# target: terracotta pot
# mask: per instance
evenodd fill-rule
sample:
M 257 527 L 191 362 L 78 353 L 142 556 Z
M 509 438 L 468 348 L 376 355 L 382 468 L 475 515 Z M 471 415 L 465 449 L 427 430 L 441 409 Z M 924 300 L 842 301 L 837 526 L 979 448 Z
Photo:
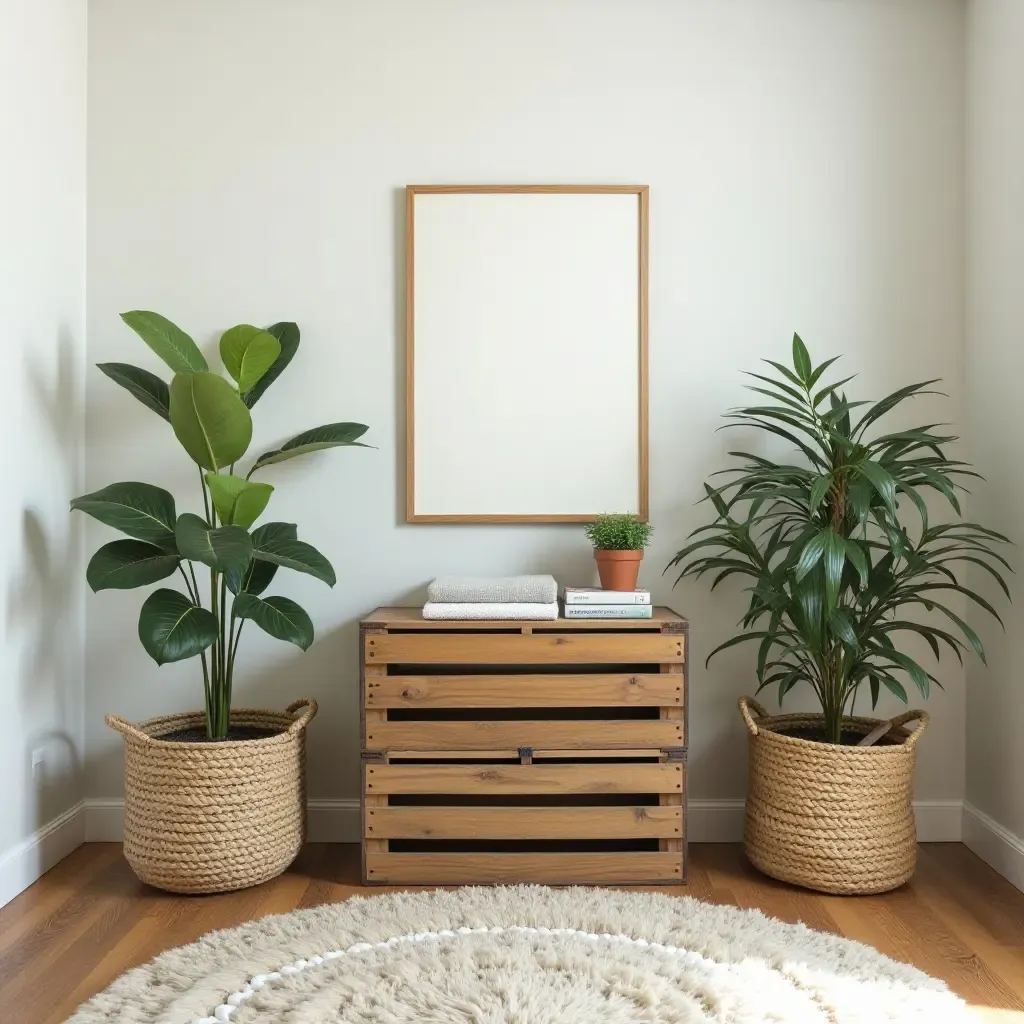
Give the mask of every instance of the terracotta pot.
M 602 589 L 617 591 L 630 591 L 636 589 L 640 562 L 643 557 L 643 550 L 615 550 L 595 549 L 594 553 L 597 564 Z

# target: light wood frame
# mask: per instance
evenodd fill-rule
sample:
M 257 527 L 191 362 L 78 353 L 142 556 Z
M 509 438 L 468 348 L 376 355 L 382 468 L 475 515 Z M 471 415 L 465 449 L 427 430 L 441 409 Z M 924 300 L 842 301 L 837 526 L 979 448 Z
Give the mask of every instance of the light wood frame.
M 409 185 L 406 189 L 406 518 L 409 523 L 582 523 L 591 522 L 600 509 L 588 514 L 420 514 L 415 508 L 415 240 L 415 199 L 418 194 L 484 193 L 635 194 L 638 202 L 638 322 L 637 326 L 639 367 L 638 424 L 638 515 L 646 521 L 649 515 L 649 395 L 648 361 L 649 187 L 634 185 Z

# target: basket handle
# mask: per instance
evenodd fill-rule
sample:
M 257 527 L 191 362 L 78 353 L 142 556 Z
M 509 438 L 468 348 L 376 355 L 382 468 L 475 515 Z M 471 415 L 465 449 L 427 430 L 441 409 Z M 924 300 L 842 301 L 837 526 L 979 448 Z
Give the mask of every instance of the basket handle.
M 895 728 L 915 720 L 920 720 L 920 724 L 909 736 L 903 745 L 908 748 L 913 749 L 930 722 L 930 715 L 926 711 L 912 709 L 892 719 L 891 726 Z
M 757 701 L 752 697 L 739 697 L 738 706 L 751 736 L 758 736 L 758 727 L 751 716 L 750 711 L 752 710 L 757 717 L 764 718 L 769 717 L 765 708 Z
M 316 700 L 312 698 L 300 698 L 286 707 L 287 712 L 292 714 L 303 708 L 307 709 L 294 720 L 287 730 L 289 734 L 295 734 L 306 728 L 318 712 L 318 705 Z
M 131 737 L 145 743 L 150 743 L 150 737 L 124 718 L 113 714 L 107 714 L 104 719 L 106 725 L 111 728 L 120 733 L 125 737 Z

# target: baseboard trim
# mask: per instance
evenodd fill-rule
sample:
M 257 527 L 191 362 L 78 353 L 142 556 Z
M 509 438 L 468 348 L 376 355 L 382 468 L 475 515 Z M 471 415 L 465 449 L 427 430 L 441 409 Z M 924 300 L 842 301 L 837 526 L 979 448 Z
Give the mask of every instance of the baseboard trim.
M 85 801 L 76 804 L 40 828 L 34 833 L 0 856 L 0 908 L 9 902 L 85 841 L 86 836 L 85 821 Z
M 740 842 L 743 835 L 744 800 L 690 800 L 686 809 L 690 842 Z M 313 842 L 358 842 L 360 838 L 360 812 L 358 799 L 314 800 L 308 802 L 309 840 Z M 963 805 L 958 801 L 916 801 L 914 805 L 919 842 L 960 842 Z M 86 841 L 121 841 L 123 834 L 123 799 L 91 799 L 86 801 L 85 830 Z
M 1024 891 L 1024 840 L 1008 830 L 987 814 L 965 801 L 963 805 L 962 835 L 964 844 L 1020 890 Z

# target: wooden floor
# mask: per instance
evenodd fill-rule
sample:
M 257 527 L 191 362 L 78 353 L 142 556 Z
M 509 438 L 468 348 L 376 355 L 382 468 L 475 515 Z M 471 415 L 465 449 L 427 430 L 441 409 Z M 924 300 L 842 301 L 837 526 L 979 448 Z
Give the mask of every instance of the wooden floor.
M 264 886 L 234 894 L 204 897 L 172 897 L 138 883 L 114 843 L 83 846 L 0 912 L 0 1019 L 11 1024 L 61 1024 L 76 1006 L 129 968 L 213 929 L 237 925 L 254 918 L 385 890 L 358 886 L 358 847 L 338 845 L 309 845 L 287 874 Z M 1024 1013 L 1002 1011 L 1024 1011 L 1024 896 L 960 844 L 922 845 L 917 877 L 907 886 L 886 896 L 854 898 L 826 897 L 794 889 L 759 875 L 745 863 L 740 846 L 696 845 L 691 848 L 691 884 L 660 890 L 763 911 L 772 916 L 858 939 L 944 980 L 978 1010 L 983 1021 L 1024 1024 Z

